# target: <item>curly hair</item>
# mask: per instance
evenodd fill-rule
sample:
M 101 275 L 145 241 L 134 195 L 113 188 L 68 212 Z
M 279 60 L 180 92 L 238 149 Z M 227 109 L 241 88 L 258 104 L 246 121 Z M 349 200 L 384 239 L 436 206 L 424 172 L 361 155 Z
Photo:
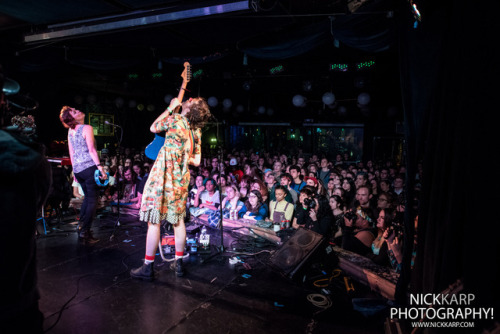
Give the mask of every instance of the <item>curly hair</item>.
M 266 184 L 260 179 L 259 178 L 255 178 L 251 180 L 250 187 L 251 189 L 251 185 L 256 183 L 258 184 L 260 189 L 260 193 L 263 198 L 268 198 L 269 194 L 269 191 Z
M 70 113 L 71 109 L 74 109 L 71 107 L 67 106 L 63 106 L 60 112 L 60 113 L 59 117 L 64 127 L 74 129 L 78 123 L 77 122 Z
M 199 128 L 203 128 L 206 123 L 212 116 L 210 112 L 209 107 L 205 99 L 201 97 L 193 98 L 190 108 L 190 110 L 185 117 L 189 120 L 191 128 L 195 129 Z

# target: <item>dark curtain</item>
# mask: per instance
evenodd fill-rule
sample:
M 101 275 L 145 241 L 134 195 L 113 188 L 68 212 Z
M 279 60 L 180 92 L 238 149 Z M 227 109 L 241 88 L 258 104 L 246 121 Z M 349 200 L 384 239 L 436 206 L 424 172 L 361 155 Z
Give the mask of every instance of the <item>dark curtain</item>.
M 323 18 L 320 22 L 304 26 L 300 25 L 296 27 L 291 27 L 287 30 L 280 33 L 270 34 L 263 36 L 259 36 L 238 43 L 238 50 L 256 58 L 263 59 L 285 59 L 300 55 L 320 46 L 328 41 L 331 37 L 329 30 L 329 20 Z
M 417 234 L 418 244 L 414 270 L 410 273 L 411 247 L 405 247 L 405 266 L 397 290 L 399 301 L 404 303 L 406 293 L 440 293 L 460 278 L 463 283 L 464 293 L 474 293 L 476 298 L 472 307 L 494 307 L 498 312 L 499 288 L 499 235 L 497 231 L 500 220 L 498 210 L 499 191 L 498 172 L 498 124 L 497 120 L 499 94 L 498 37 L 500 30 L 498 15 L 500 7 L 498 2 L 490 1 L 467 2 L 463 1 L 429 1 L 416 1 L 423 19 L 416 27 L 407 2 L 401 2 L 400 37 L 402 94 L 404 101 L 409 183 L 408 196 L 413 196 L 413 178 L 417 161 L 423 161 L 423 177 Z M 412 232 L 413 217 L 408 215 L 406 223 L 408 232 Z M 482 326 L 488 326 L 488 322 L 476 323 L 475 333 Z M 405 240 L 408 246 L 412 240 Z

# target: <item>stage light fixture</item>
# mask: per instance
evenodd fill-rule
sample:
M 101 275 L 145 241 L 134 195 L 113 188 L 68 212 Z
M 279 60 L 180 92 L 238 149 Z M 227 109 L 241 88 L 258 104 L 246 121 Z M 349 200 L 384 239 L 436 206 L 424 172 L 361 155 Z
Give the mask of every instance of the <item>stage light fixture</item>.
M 13 95 L 17 94 L 19 92 L 20 88 L 20 86 L 18 82 L 9 78 L 5 78 L 3 88 L 2 86 L 2 91 L 6 96 Z
M 168 22 L 177 21 L 222 14 L 250 10 L 249 3 L 247 0 L 220 4 L 171 12 L 169 7 L 138 11 L 122 14 L 76 21 L 66 22 L 59 24 L 49 25 L 46 31 L 32 33 L 24 36 L 24 43 L 46 42 L 52 40 L 72 38 L 84 35 L 96 34 L 135 28 L 143 28 L 151 25 L 155 25 Z

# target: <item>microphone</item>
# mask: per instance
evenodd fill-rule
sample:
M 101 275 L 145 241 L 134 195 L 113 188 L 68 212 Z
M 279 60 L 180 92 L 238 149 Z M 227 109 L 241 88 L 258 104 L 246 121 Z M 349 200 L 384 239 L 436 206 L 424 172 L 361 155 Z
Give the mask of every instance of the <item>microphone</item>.
M 106 120 L 104 123 L 107 125 L 109 125 L 115 127 L 121 128 L 122 127 L 116 124 L 110 123 L 110 122 Z

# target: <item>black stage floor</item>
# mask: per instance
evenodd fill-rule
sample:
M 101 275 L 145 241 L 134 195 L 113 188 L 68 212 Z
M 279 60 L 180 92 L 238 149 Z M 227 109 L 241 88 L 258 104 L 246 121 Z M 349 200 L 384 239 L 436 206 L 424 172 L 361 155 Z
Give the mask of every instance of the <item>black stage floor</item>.
M 58 223 L 47 223 L 48 234 L 44 234 L 43 226 L 39 226 L 40 235 L 37 240 L 38 284 L 41 296 L 40 309 L 44 316 L 44 330 L 49 333 L 274 333 L 383 333 L 384 314 L 365 315 L 353 309 L 352 298 L 374 298 L 365 287 L 353 282 L 355 290 L 347 292 L 342 274 L 334 278 L 329 274 L 309 278 L 307 273 L 300 279 L 290 279 L 269 265 L 268 257 L 278 247 L 263 239 L 256 239 L 225 230 L 222 238 L 227 252 L 221 256 L 212 256 L 208 253 L 191 254 L 186 261 L 186 275 L 179 279 L 169 268 L 169 264 L 158 254 L 155 263 L 156 281 L 146 282 L 130 278 L 129 270 L 142 264 L 145 250 L 146 225 L 133 216 L 122 214 L 116 227 L 117 215 L 104 212 L 94 224 L 94 235 L 101 241 L 91 246 L 80 244 L 77 239 L 75 216 L 66 216 Z M 209 229 L 213 254 L 220 250 L 221 230 Z M 237 255 L 244 263 L 231 264 L 229 259 Z M 251 255 L 228 253 L 232 251 L 245 252 Z M 327 300 L 315 294 L 328 296 Z M 327 283 L 326 288 L 317 282 Z M 311 302 L 307 297 L 315 297 Z

